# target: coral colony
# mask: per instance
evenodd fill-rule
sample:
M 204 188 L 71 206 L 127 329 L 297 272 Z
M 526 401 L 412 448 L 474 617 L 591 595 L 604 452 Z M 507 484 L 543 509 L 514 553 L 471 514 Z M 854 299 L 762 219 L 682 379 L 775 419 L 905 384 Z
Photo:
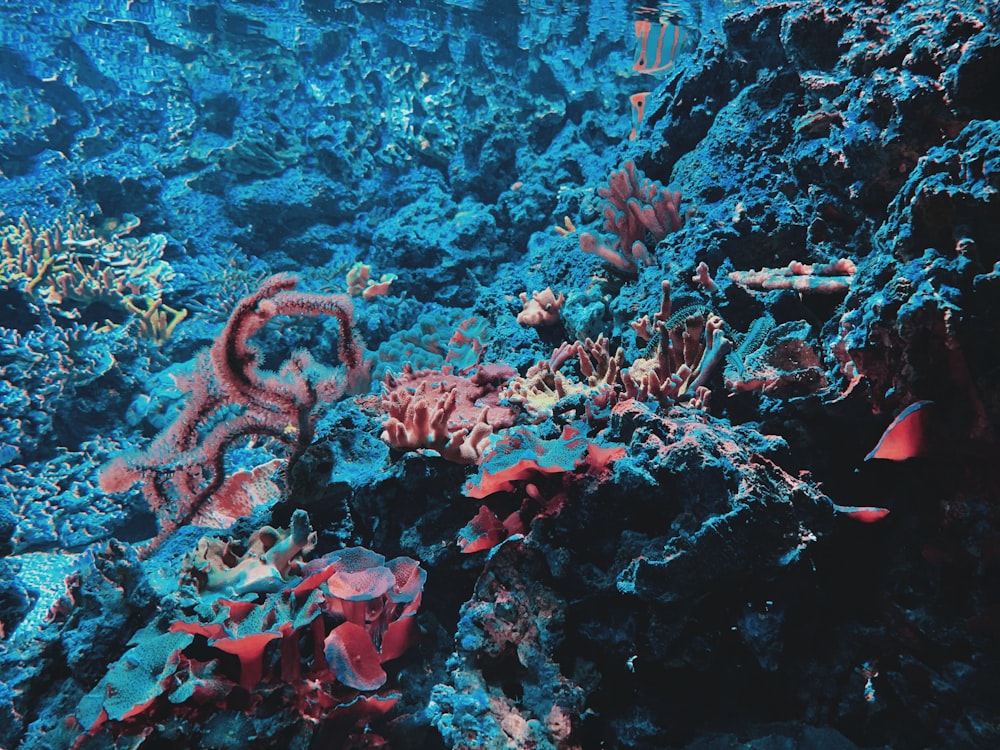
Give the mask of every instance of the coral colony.
M 790 748 L 1000 748 L 1000 5 L 972 0 L 739 1 L 634 5 L 611 3 L 376 2 L 64 2 L 57 12 L 15 0 L 0 13 L 0 750 L 280 749 L 519 750 Z

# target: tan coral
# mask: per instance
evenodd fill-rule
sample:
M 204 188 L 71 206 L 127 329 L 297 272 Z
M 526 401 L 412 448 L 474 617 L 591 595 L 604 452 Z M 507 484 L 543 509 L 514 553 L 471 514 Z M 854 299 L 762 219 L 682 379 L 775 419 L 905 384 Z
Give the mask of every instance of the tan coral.
M 625 399 L 656 402 L 665 407 L 682 401 L 694 409 L 707 409 L 710 393 L 705 383 L 732 348 L 732 341 L 725 333 L 722 319 L 703 308 L 685 308 L 671 315 L 670 284 L 663 280 L 660 308 L 651 318 L 647 314 L 633 323 L 638 339 L 651 341 L 645 355 L 626 362 L 623 348 L 612 352 L 609 340 L 602 335 L 598 339 L 564 343 L 554 351 L 549 360 L 540 362 L 529 369 L 525 376 L 513 379 L 501 393 L 505 400 L 521 409 L 532 419 L 538 421 L 552 416 L 560 401 L 573 396 L 584 396 L 588 411 L 605 408 Z M 577 361 L 578 377 L 562 370 L 573 359 Z M 580 407 L 570 399 L 565 404 L 567 409 Z
M 523 309 L 517 316 L 516 320 L 520 325 L 534 327 L 556 325 L 560 320 L 560 309 L 565 300 L 565 295 L 561 292 L 557 296 L 549 286 L 542 291 L 533 291 L 530 300 L 525 292 L 520 293 L 519 298 L 522 303 Z
M 758 271 L 734 271 L 729 274 L 729 278 L 740 286 L 749 289 L 768 291 L 775 290 L 789 290 L 801 293 L 835 293 L 845 291 L 849 288 L 856 270 L 855 264 L 849 259 L 844 258 L 825 264 L 806 264 L 793 260 L 786 268 L 765 268 Z
M 215 592 L 223 595 L 238 596 L 250 593 L 264 593 L 278 591 L 292 573 L 296 558 L 314 548 L 317 536 L 310 526 L 307 513 L 300 509 L 293 513 L 288 530 L 264 525 L 249 537 L 246 551 L 238 554 L 230 541 L 211 537 L 203 537 L 194 550 L 186 554 L 181 567 L 200 592 Z

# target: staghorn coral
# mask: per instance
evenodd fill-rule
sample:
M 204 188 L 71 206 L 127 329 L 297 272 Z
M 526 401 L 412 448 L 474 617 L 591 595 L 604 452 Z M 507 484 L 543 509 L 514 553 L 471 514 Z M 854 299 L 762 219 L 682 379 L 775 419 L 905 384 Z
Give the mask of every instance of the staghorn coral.
M 9 223 L 0 230 L 0 285 L 21 284 L 25 294 L 43 302 L 57 315 L 70 319 L 80 319 L 82 310 L 97 302 L 137 317 L 141 335 L 157 343 L 165 341 L 187 314 L 185 310 L 172 308 L 164 303 L 162 296 L 174 274 L 170 266 L 161 256 L 168 240 L 164 235 L 152 234 L 140 239 L 128 235 L 140 225 L 137 217 L 127 216 L 121 223 L 109 221 L 96 230 L 88 225 L 87 218 L 79 214 L 64 226 L 58 219 L 51 227 L 39 228 L 33 226 L 26 213 L 15 223 Z M 107 328 L 115 325 L 106 321 Z
M 756 271 L 734 271 L 729 274 L 729 278 L 740 286 L 749 289 L 768 291 L 775 290 L 790 290 L 802 293 L 811 293 L 832 294 L 848 290 L 857 269 L 853 261 L 846 257 L 829 263 L 823 264 L 806 264 L 796 261 L 791 262 L 786 268 L 767 268 Z
M 37 451 L 49 440 L 57 422 L 76 404 L 75 397 L 82 389 L 108 373 L 116 362 L 109 342 L 92 328 L 74 323 L 66 326 L 37 325 L 22 333 L 10 328 L 0 327 L 0 365 L 3 375 L 0 380 L 0 465 L 19 459 L 23 462 L 34 459 Z

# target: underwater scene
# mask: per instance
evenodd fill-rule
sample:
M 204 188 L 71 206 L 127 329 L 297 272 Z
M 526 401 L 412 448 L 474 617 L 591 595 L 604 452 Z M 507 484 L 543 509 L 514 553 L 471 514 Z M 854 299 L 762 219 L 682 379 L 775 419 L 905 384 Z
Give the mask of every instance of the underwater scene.
M 578 0 L 3 0 L 0 16 L 0 750 L 668 749 L 825 750 L 1000 747 L 1000 10 L 997 0 Z

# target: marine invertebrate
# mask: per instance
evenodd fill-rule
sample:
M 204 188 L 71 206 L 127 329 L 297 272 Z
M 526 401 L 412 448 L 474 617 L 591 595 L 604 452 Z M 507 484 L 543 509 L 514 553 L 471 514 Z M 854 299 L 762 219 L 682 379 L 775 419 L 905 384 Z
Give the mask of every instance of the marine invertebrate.
M 697 265 L 695 274 L 692 278 L 693 282 L 697 283 L 709 292 L 715 292 L 718 287 L 711 275 L 710 269 L 705 261 L 702 261 Z
M 563 225 L 556 224 L 553 228 L 561 237 L 565 237 L 576 232 L 577 228 L 569 215 L 564 216 Z
M 173 423 L 160 433 L 146 449 L 120 454 L 102 468 L 100 485 L 107 492 L 122 492 L 141 480 L 146 498 L 161 524 L 158 540 L 189 520 L 223 487 L 226 477 L 224 458 L 228 449 L 244 436 L 267 437 L 292 449 L 308 444 L 313 434 L 314 409 L 318 404 L 338 398 L 364 371 L 360 345 L 353 332 L 351 304 L 343 297 L 293 291 L 298 279 L 290 275 L 275 275 L 264 281 L 258 290 L 238 303 L 213 347 L 197 356 L 194 371 L 179 384 L 191 396 Z M 306 350 L 295 351 L 275 374 L 259 368 L 261 352 L 248 340 L 269 321 L 281 315 L 332 316 L 339 324 L 338 353 L 347 370 L 343 372 L 318 364 Z
M 661 183 L 647 179 L 632 161 L 626 161 L 622 169 L 612 173 L 607 186 L 598 189 L 598 194 L 606 200 L 603 211 L 604 228 L 617 237 L 609 247 L 597 235 L 587 232 L 580 232 L 580 243 L 582 251 L 599 256 L 623 275 L 636 276 L 640 265 L 652 265 L 651 248 L 670 232 L 680 229 L 682 222 L 678 212 L 681 198 L 681 193 L 666 190 Z
M 730 279 L 744 288 L 768 291 L 775 290 L 790 290 L 802 293 L 818 293 L 829 294 L 849 290 L 856 268 L 854 262 L 846 257 L 829 263 L 821 264 L 806 264 L 793 260 L 786 268 L 767 268 L 756 271 L 734 271 L 729 274 Z
M 478 463 L 489 437 L 496 429 L 513 425 L 514 409 L 501 405 L 498 393 L 499 385 L 517 374 L 513 369 L 502 365 L 480 365 L 471 375 L 446 366 L 440 370 L 414 370 L 407 365 L 399 376 L 388 374 L 385 379 L 381 405 L 386 414 L 381 439 L 397 450 L 431 451 L 450 461 L 465 464 Z
M 392 283 L 398 278 L 396 274 L 389 273 L 383 274 L 377 282 L 371 276 L 371 269 L 369 265 L 356 262 L 348 271 L 346 275 L 347 292 L 351 297 L 360 296 L 366 300 L 371 300 L 378 296 L 387 294 Z
M 623 446 L 612 447 L 599 440 L 585 438 L 576 427 L 566 426 L 556 438 L 548 439 L 540 437 L 533 427 L 519 426 L 502 431 L 492 438 L 480 466 L 478 475 L 467 482 L 463 491 L 466 496 L 475 499 L 484 499 L 496 493 L 524 494 L 520 506 L 502 521 L 485 505 L 481 506 L 478 513 L 459 533 L 458 543 L 464 554 L 491 548 L 512 534 L 525 533 L 533 520 L 558 514 L 569 498 L 570 487 L 584 476 L 606 477 L 609 465 L 626 454 Z M 547 486 L 544 492 L 539 486 Z
M 530 298 L 523 292 L 518 294 L 523 306 L 522 311 L 518 314 L 516 320 L 521 325 L 534 327 L 555 325 L 560 319 L 560 309 L 565 300 L 565 295 L 561 292 L 557 296 L 549 286 L 542 291 L 533 291 Z
M 204 540 L 184 559 L 186 583 L 175 597 L 184 614 L 172 621 L 165 633 L 154 623 L 135 633 L 124 654 L 80 702 L 74 717 L 84 731 L 77 743 L 108 729 L 124 734 L 143 732 L 156 721 L 167 722 L 181 709 L 186 716 L 206 716 L 219 709 L 254 712 L 264 699 L 276 710 L 313 724 L 334 719 L 365 720 L 389 710 L 399 697 L 398 692 L 383 688 L 389 677 L 381 665 L 400 656 L 416 637 L 415 615 L 419 608 L 426 574 L 415 560 L 405 557 L 390 559 L 364 548 L 346 548 L 305 563 L 300 556 L 311 549 L 315 538 L 304 510 L 294 513 L 290 530 L 264 527 L 250 537 L 246 551 L 238 556 L 227 542 L 229 560 L 217 559 L 209 564 L 216 575 L 205 575 L 205 550 L 218 549 L 218 540 Z M 261 560 L 255 560 L 263 539 L 274 539 Z M 270 575 L 245 575 L 249 570 L 270 568 Z
M 316 542 L 316 535 L 309 525 L 308 517 L 303 511 L 295 511 L 288 530 L 264 526 L 253 532 L 247 540 L 244 553 L 237 553 L 231 540 L 224 541 L 214 537 L 202 537 L 195 549 L 188 552 L 183 559 L 182 568 L 204 598 L 210 593 L 227 597 L 238 597 L 251 593 L 265 593 L 279 590 L 299 568 L 296 559 L 312 550 Z
M 722 319 L 702 307 L 687 307 L 671 314 L 670 285 L 665 279 L 661 284 L 662 294 L 660 309 L 650 319 L 647 314 L 633 323 L 637 336 L 650 342 L 644 353 L 628 362 L 622 347 L 612 352 L 610 340 L 606 336 L 563 344 L 554 351 L 549 360 L 535 363 L 523 377 L 514 378 L 504 389 L 504 398 L 525 411 L 534 421 L 545 419 L 559 409 L 586 413 L 588 420 L 605 420 L 614 404 L 627 399 L 655 402 L 664 407 L 683 401 L 693 408 L 707 409 L 709 393 L 705 382 L 731 350 L 732 340 Z M 571 374 L 566 366 L 572 359 L 577 362 L 578 377 Z
M 671 325 L 669 320 L 657 323 L 656 336 L 648 356 L 635 359 L 621 374 L 626 396 L 641 401 L 655 401 L 661 404 L 671 404 L 686 396 L 693 395 L 692 404 L 695 408 L 707 408 L 708 391 L 705 385 L 710 374 L 722 361 L 731 348 L 732 342 L 724 333 L 722 319 L 713 314 L 703 315 L 695 313 L 684 317 L 683 322 L 678 325 Z
M 732 357 L 728 357 L 724 373 L 726 386 L 729 390 L 740 391 L 761 390 L 764 394 L 782 393 L 788 395 L 802 395 L 819 391 L 827 387 L 828 381 L 819 358 L 810 343 L 810 325 L 805 321 L 790 321 L 777 326 L 768 315 L 758 319 Z M 759 324 L 760 332 L 755 329 Z
M 100 229 L 91 228 L 83 215 L 76 216 L 64 226 L 58 219 L 52 227 L 34 228 L 26 213 L 16 222 L 0 229 L 0 284 L 22 283 L 25 294 L 43 301 L 57 315 L 71 319 L 80 319 L 82 310 L 97 302 L 137 316 L 141 335 L 161 344 L 187 314 L 185 310 L 172 308 L 164 304 L 162 296 L 174 274 L 172 268 L 162 257 L 168 238 L 156 233 L 139 239 L 128 235 L 139 226 L 139 218 L 128 216 L 121 222 L 108 222 Z
M 52 324 L 36 325 L 23 332 L 0 326 L 0 449 L 0 466 L 17 458 L 26 461 L 31 459 L 35 450 L 52 431 L 57 415 L 66 413 L 78 391 L 108 373 L 116 365 L 110 342 L 92 328 L 76 323 L 62 326 Z
M 609 407 L 617 399 L 616 388 L 620 371 L 624 364 L 624 352 L 619 349 L 612 356 L 607 338 L 599 336 L 597 340 L 586 339 L 582 342 L 565 342 L 555 349 L 548 360 L 541 360 L 529 367 L 525 375 L 513 378 L 502 388 L 502 398 L 519 409 L 533 422 L 544 421 L 561 409 L 572 410 L 582 401 L 588 414 Z M 577 358 L 580 377 L 563 371 L 564 364 Z

